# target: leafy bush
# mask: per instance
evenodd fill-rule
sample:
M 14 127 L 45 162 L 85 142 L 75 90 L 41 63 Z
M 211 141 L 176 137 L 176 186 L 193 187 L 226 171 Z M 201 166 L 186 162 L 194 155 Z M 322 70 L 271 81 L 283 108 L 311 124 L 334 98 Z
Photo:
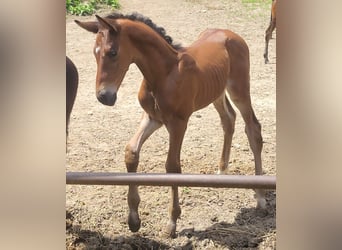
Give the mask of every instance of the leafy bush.
M 109 6 L 115 9 L 119 9 L 120 7 L 118 0 L 92 0 L 88 1 L 82 0 L 66 0 L 66 9 L 67 13 L 74 15 L 90 15 L 94 13 L 99 7 L 100 4 Z

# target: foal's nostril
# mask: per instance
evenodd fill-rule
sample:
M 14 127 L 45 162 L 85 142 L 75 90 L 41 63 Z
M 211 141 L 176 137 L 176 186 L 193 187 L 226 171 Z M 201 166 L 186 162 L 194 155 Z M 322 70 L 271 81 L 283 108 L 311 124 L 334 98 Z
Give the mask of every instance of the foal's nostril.
M 97 95 L 97 99 L 103 104 L 105 105 L 112 106 L 114 105 L 117 97 L 116 93 L 112 93 L 108 91 L 104 90 L 100 90 Z
M 114 93 L 111 98 L 112 98 L 111 101 L 112 99 L 112 104 L 110 105 L 114 105 L 115 103 L 117 98 L 117 94 L 115 93 Z

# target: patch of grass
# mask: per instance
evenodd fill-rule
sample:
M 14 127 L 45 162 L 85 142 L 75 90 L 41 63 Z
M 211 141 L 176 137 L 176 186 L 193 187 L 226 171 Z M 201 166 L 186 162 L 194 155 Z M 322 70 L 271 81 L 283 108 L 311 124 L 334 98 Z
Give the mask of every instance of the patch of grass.
M 271 4 L 272 0 L 242 0 L 242 3 L 245 4 L 251 3 L 254 4 L 267 4 L 267 5 Z
M 259 14 L 257 14 L 258 10 L 263 10 L 263 13 L 270 13 L 271 10 L 272 0 L 241 0 L 241 1 L 243 5 L 250 14 L 251 15 L 250 18 L 255 18 L 259 16 L 262 16 L 266 15 L 259 12 Z M 252 13 L 255 12 L 257 13 Z
M 120 5 L 118 0 L 88 0 L 90 1 L 82 0 L 66 0 L 66 11 L 68 14 L 77 15 L 83 15 L 81 16 L 89 15 L 93 14 L 101 5 L 105 5 L 109 6 L 114 9 L 119 9 Z
M 189 187 L 185 187 L 182 189 L 182 193 L 189 194 L 190 192 L 190 188 Z

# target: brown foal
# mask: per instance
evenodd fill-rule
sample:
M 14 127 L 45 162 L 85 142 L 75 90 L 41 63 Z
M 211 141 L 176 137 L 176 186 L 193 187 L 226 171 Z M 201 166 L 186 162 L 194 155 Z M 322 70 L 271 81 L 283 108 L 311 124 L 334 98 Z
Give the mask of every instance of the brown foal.
M 97 61 L 96 94 L 99 101 L 105 105 L 114 105 L 117 98 L 117 93 L 130 64 L 135 63 L 142 73 L 144 77 L 138 94 L 138 98 L 144 112 L 139 128 L 126 147 L 125 156 L 125 161 L 128 172 L 137 172 L 141 147 L 151 134 L 164 124 L 169 134 L 169 148 L 165 166 L 167 173 L 181 173 L 180 154 L 183 140 L 189 118 L 193 112 L 203 108 L 212 103 L 219 114 L 222 123 L 224 134 L 223 148 L 218 172 L 222 174 L 226 172 L 228 165 L 236 114 L 226 94 L 227 91 L 231 99 L 240 111 L 245 123 L 245 129 L 255 161 L 255 173 L 260 176 L 262 172 L 261 154 L 262 146 L 261 126 L 254 113 L 251 102 L 250 89 L 250 67 L 248 46 L 240 36 L 228 30 L 218 29 L 212 29 L 202 32 L 197 41 L 188 47 L 183 47 L 173 44 L 172 39 L 166 35 L 164 29 L 155 25 L 151 20 L 138 14 L 124 15 L 118 13 L 105 17 L 96 16 L 97 20 L 85 22 L 75 21 L 81 27 L 96 34 L 95 46 L 93 51 Z M 140 199 L 137 186 L 130 184 L 128 194 L 128 203 L 129 209 L 128 222 L 130 230 L 134 232 L 139 230 L 141 223 L 138 212 Z M 171 201 L 169 209 L 169 220 L 166 227 L 166 233 L 173 238 L 176 234 L 176 222 L 181 213 L 179 202 L 178 187 L 174 185 L 171 189 Z M 256 190 L 257 207 L 264 208 L 266 204 L 263 190 Z

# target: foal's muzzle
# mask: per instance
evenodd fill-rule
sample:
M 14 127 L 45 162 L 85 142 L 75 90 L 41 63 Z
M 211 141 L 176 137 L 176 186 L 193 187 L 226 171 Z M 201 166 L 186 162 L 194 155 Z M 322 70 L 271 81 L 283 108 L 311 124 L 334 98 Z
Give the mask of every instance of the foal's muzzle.
M 113 106 L 115 103 L 117 98 L 117 94 L 116 93 L 112 93 L 103 89 L 104 90 L 100 90 L 97 94 L 97 97 L 98 101 L 105 105 L 109 106 Z

